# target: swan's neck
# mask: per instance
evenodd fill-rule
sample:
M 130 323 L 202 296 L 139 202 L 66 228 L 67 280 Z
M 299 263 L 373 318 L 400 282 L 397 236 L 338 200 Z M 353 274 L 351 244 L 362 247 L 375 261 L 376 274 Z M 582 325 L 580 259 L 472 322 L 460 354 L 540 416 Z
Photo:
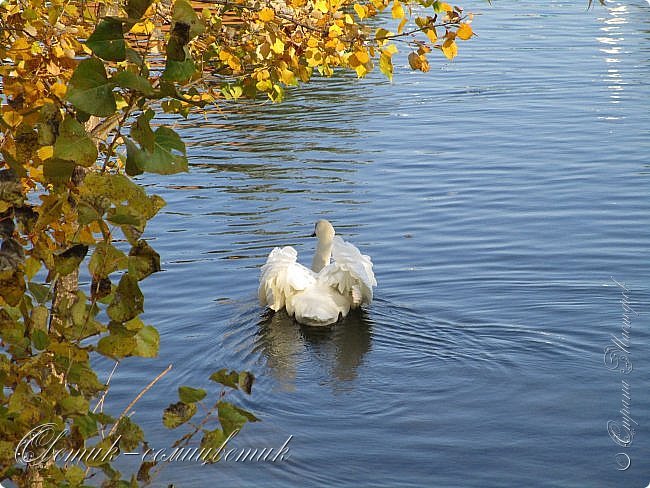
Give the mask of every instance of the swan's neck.
M 332 239 L 319 239 L 314 257 L 312 263 L 312 269 L 315 273 L 319 273 L 324 267 L 330 264 L 330 260 L 331 256 L 333 241 Z

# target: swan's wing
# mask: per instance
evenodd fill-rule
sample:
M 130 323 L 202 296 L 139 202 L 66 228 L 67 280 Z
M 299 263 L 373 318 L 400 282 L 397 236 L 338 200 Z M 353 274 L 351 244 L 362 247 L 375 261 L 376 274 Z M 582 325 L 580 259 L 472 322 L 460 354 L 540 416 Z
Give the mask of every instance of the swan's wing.
M 258 292 L 261 305 L 267 305 L 274 310 L 277 311 L 284 307 L 287 299 L 297 291 L 303 290 L 315 282 L 314 273 L 304 266 L 297 262 L 297 252 L 292 246 L 274 248 L 269 255 L 266 262 L 261 269 L 260 283 Z
M 372 269 L 373 265 L 370 257 L 362 254 L 354 245 L 343 240 L 339 236 L 335 236 L 333 241 L 332 254 L 334 262 L 322 270 L 323 278 L 345 296 L 351 296 L 353 305 L 369 304 L 373 297 L 373 288 L 377 283 Z

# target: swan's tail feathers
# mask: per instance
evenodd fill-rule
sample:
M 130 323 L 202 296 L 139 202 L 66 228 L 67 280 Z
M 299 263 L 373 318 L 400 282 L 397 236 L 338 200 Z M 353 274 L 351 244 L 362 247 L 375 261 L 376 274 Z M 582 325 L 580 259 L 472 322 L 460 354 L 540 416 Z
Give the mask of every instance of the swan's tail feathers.
M 324 326 L 333 324 L 337 322 L 342 314 L 344 316 L 349 312 L 349 306 L 344 303 L 339 303 L 331 297 L 326 294 L 320 293 L 315 293 L 311 290 L 293 297 L 287 301 L 287 310 L 290 315 L 294 315 L 296 320 L 300 323 L 313 326 Z
M 297 258 L 297 252 L 292 246 L 274 248 L 269 255 L 266 262 L 261 269 L 260 283 L 258 293 L 261 305 L 267 305 L 276 312 L 285 306 L 288 297 L 292 296 L 297 291 L 304 290 L 309 284 L 314 282 L 313 272 L 296 262 Z
M 343 240 L 338 236 L 334 236 L 332 254 L 335 262 L 323 270 L 327 282 L 345 296 L 349 296 L 354 307 L 364 304 L 370 304 L 373 298 L 373 287 L 378 285 L 373 272 L 373 265 L 370 257 L 362 254 L 354 245 Z

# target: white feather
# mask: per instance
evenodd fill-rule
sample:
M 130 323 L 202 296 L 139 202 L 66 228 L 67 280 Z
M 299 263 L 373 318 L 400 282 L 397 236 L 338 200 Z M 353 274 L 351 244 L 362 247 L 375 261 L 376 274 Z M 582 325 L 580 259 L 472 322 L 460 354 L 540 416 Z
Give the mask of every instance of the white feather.
M 372 262 L 369 256 L 364 255 L 353 245 L 334 235 L 334 231 L 329 222 L 320 221 L 317 226 L 317 233 L 319 237 L 318 250 L 314 262 L 326 265 L 316 272 L 298 263 L 296 250 L 291 247 L 277 247 L 272 250 L 261 270 L 259 290 L 260 303 L 268 306 L 275 311 L 286 308 L 288 314 L 294 316 L 298 322 L 309 325 L 329 325 L 347 315 L 350 309 L 371 303 L 373 296 L 373 287 L 377 285 L 372 268 Z M 319 226 L 322 222 L 327 232 L 319 234 Z M 334 262 L 330 263 L 330 254 L 334 257 Z

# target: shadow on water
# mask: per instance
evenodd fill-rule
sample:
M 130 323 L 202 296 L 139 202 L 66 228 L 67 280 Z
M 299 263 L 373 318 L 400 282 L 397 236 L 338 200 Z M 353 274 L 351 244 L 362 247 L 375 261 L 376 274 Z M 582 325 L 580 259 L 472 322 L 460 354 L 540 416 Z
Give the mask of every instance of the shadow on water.
M 283 310 L 276 313 L 269 310 L 264 312 L 258 324 L 259 332 L 255 350 L 264 356 L 271 374 L 278 380 L 284 389 L 294 389 L 299 363 L 305 360 L 304 355 L 308 354 L 314 362 L 319 363 L 325 376 L 338 383 L 354 380 L 357 376 L 359 367 L 363 364 L 365 355 L 371 350 L 373 322 L 364 310 L 355 310 L 338 323 L 330 327 L 310 327 L 299 324 Z

